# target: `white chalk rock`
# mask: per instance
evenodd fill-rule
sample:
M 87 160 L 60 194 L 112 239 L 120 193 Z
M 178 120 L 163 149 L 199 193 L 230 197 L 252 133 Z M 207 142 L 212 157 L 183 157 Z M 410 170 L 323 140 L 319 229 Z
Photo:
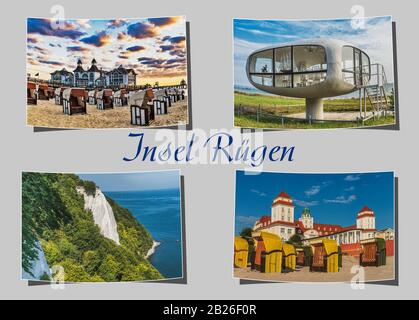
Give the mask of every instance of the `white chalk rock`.
M 118 232 L 117 225 L 112 208 L 108 202 L 105 196 L 99 188 L 96 189 L 95 195 L 88 195 L 85 191 L 83 187 L 78 187 L 77 191 L 84 196 L 85 206 L 85 210 L 89 210 L 92 212 L 95 224 L 99 227 L 103 236 L 107 238 L 112 240 L 120 246 L 120 241 Z

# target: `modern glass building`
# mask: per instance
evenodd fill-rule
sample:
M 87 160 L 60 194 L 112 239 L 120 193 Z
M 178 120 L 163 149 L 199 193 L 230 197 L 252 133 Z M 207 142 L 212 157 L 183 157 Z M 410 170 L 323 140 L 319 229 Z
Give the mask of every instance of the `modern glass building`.
M 371 77 L 371 66 L 370 59 L 366 53 L 352 45 L 340 40 L 330 39 L 314 39 L 280 45 L 261 49 L 254 52 L 248 57 L 246 69 L 248 78 L 252 85 L 263 91 L 279 95 L 300 98 L 306 98 L 306 112 L 307 118 L 323 120 L 323 105 L 322 98 L 343 95 L 357 90 L 360 86 L 367 85 Z

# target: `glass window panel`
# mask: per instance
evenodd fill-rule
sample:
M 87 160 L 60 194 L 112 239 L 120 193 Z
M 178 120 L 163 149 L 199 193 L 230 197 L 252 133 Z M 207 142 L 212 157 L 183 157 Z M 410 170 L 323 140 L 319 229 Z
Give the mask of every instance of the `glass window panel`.
M 292 76 L 290 75 L 276 75 L 275 78 L 275 86 L 278 87 L 287 88 L 291 88 L 292 86 Z
M 352 72 L 348 72 L 344 71 L 343 73 L 343 77 L 344 81 L 353 85 L 354 85 L 354 73 Z
M 354 62 L 353 49 L 352 47 L 344 46 L 342 49 L 342 68 L 343 70 L 352 71 L 354 70 Z
M 275 49 L 275 72 L 278 73 L 283 73 L 290 72 L 292 71 L 291 60 L 291 47 L 284 47 L 286 48 L 281 48 Z
M 363 80 L 363 84 L 365 84 L 369 81 L 371 77 L 371 73 L 370 60 L 368 56 L 367 56 L 363 51 L 361 55 L 362 61 L 362 68 Z
M 295 74 L 294 77 L 294 87 L 297 88 L 306 87 L 318 84 L 322 82 L 326 79 L 326 72 L 315 72 L 317 73 L 299 74 Z
M 273 50 L 268 50 L 256 54 L 252 56 L 250 63 L 250 73 L 273 73 L 272 67 L 273 63 Z
M 321 70 L 326 70 L 327 68 L 326 54 L 324 48 L 320 46 L 296 46 L 293 48 L 294 52 L 294 72 L 316 71 Z
M 271 75 L 262 76 L 258 75 L 252 75 L 251 78 L 254 83 L 265 86 L 273 86 L 273 76 Z

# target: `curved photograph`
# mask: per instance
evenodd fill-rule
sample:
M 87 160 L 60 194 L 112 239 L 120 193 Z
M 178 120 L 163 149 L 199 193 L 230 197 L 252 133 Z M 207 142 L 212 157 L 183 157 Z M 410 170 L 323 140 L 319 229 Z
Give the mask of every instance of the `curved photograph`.
M 234 85 L 235 125 L 241 127 L 259 128 L 306 129 L 355 127 L 395 125 L 396 121 L 396 112 L 393 55 L 393 29 L 391 17 L 362 18 L 361 24 L 356 24 L 350 19 L 328 20 L 234 20 L 234 49 L 235 81 Z
M 188 96 L 186 20 L 184 16 L 151 18 L 94 20 L 85 19 L 71 20 L 63 20 L 28 18 L 27 23 L 27 125 L 35 127 L 89 129 L 97 128 L 164 127 L 188 124 Z
M 358 283 L 392 281 L 396 280 L 396 253 L 395 178 L 393 172 L 351 173 L 333 174 L 280 173 L 266 172 L 255 175 L 244 171 L 236 171 L 236 199 L 234 253 L 234 277 L 244 280 L 281 282 L 321 282 Z
M 69 283 L 90 282 L 127 282 L 178 279 L 183 278 L 181 197 L 180 178 L 179 171 L 158 171 L 154 172 L 91 174 L 22 172 L 22 280 Z

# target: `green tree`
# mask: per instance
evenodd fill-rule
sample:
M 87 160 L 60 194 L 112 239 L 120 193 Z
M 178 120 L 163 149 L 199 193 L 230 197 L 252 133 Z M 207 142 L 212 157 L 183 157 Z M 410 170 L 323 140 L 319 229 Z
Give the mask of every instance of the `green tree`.
M 297 234 L 293 234 L 295 235 L 291 236 L 287 242 L 287 243 L 296 245 L 300 245 L 302 244 L 302 240 L 300 236 Z

